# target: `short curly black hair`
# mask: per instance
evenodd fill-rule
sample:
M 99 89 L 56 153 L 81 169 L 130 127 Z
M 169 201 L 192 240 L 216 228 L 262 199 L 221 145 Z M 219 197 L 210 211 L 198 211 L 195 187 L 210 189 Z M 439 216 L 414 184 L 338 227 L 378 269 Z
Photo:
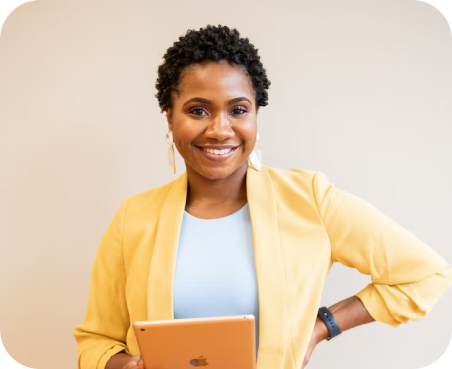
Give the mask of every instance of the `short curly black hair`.
M 169 48 L 163 58 L 165 62 L 159 66 L 157 82 L 155 86 L 158 92 L 155 96 L 158 100 L 162 114 L 167 108 L 172 110 L 172 93 L 179 93 L 178 88 L 179 79 L 184 68 L 199 63 L 209 60 L 218 62 L 222 60 L 227 61 L 230 65 L 237 66 L 249 76 L 254 89 L 257 108 L 268 104 L 268 95 L 267 90 L 270 85 L 266 72 L 261 62 L 256 48 L 250 43 L 248 38 L 241 38 L 237 29 L 230 29 L 229 27 L 220 25 L 216 26 L 208 25 L 198 31 L 190 30 Z

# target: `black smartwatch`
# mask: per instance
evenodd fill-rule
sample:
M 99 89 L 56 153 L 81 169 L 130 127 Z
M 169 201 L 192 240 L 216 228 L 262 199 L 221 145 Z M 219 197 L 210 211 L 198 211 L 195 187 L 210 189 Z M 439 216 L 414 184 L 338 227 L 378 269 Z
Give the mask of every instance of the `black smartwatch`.
M 342 332 L 339 327 L 331 311 L 329 310 L 325 307 L 321 307 L 318 311 L 318 315 L 326 325 L 329 332 L 329 336 L 326 340 L 330 341 L 336 338 L 342 334 Z

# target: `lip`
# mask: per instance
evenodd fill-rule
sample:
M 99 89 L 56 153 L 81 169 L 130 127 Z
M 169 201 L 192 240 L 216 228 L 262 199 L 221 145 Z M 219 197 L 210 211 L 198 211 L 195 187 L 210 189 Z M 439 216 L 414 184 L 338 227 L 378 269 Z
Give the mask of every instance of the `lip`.
M 222 150 L 222 149 L 235 148 L 240 146 L 240 144 L 236 144 L 238 145 L 213 145 L 197 146 L 197 147 L 213 149 Z
M 196 146 L 203 156 L 212 161 L 221 162 L 229 159 L 241 146 L 241 145 L 234 147 L 231 151 L 225 154 L 221 155 L 214 154 L 204 151 L 203 148 Z M 231 148 L 229 147 L 222 147 L 225 148 Z M 214 148 L 212 147 L 207 147 L 210 148 Z

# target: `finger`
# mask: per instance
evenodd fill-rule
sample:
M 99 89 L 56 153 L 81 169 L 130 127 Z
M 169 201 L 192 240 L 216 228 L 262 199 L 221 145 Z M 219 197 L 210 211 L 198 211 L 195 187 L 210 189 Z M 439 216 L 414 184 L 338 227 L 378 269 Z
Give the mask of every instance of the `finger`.
M 307 368 L 306 367 L 309 361 L 309 359 L 305 357 L 303 361 L 301 369 Z
M 141 356 L 139 355 L 133 355 L 130 360 L 123 368 L 124 369 L 138 369 L 139 367 L 139 361 L 141 360 Z
M 144 369 L 144 363 L 140 358 L 140 361 L 138 363 L 138 369 Z

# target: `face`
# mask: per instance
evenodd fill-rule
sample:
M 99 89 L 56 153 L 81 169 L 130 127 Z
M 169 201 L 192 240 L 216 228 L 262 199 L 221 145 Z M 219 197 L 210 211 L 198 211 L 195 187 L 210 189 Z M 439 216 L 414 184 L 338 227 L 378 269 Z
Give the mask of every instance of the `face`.
M 173 95 L 173 111 L 166 110 L 169 129 L 173 131 L 173 141 L 178 151 L 184 159 L 187 167 L 187 173 L 194 172 L 208 179 L 214 180 L 226 178 L 247 164 L 247 160 L 255 145 L 257 129 L 257 112 L 253 87 L 249 78 L 244 72 L 237 67 L 231 66 L 226 61 L 216 62 L 210 61 L 188 67 L 188 72 L 182 74 L 178 87 L 179 93 Z M 208 153 L 205 149 L 218 151 Z

